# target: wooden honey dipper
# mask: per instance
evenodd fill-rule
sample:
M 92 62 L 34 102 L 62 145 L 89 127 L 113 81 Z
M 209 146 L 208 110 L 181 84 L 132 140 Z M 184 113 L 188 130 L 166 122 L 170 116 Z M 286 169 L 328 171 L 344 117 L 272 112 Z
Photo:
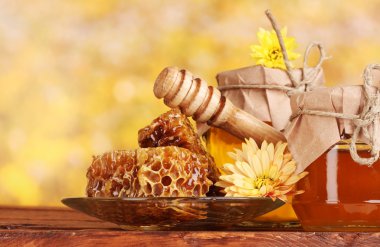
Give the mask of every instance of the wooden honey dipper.
M 234 106 L 229 100 L 222 96 L 219 90 L 209 85 L 205 81 L 200 78 L 194 78 L 192 74 L 186 70 L 180 70 L 175 67 L 167 67 L 159 74 L 155 82 L 154 89 L 154 93 L 157 98 L 163 98 L 166 105 L 172 108 L 180 107 L 182 113 L 188 116 L 192 116 L 194 120 L 202 123 L 206 122 L 210 125 L 221 128 L 230 133 L 242 139 L 251 137 L 260 143 L 264 140 L 273 143 L 280 141 L 286 142 L 284 135 L 269 125 L 256 118 L 250 114 Z

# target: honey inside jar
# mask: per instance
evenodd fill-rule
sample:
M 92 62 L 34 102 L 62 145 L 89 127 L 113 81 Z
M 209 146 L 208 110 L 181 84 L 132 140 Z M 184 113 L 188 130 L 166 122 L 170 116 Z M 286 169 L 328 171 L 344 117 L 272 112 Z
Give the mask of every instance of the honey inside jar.
M 218 128 L 211 127 L 206 136 L 206 144 L 208 151 L 214 158 L 216 166 L 220 169 L 225 163 L 230 163 L 235 161 L 228 156 L 228 152 L 233 152 L 235 148 L 237 149 L 241 149 L 242 141 L 238 138 Z M 291 202 L 292 197 L 287 199 L 290 201 L 277 209 L 270 212 L 255 219 L 258 221 L 273 222 L 287 222 L 298 221 L 297 217 L 292 207 Z
M 306 169 L 310 174 L 298 182 L 297 189 L 304 190 L 303 194 L 295 196 L 293 202 L 293 206 L 299 218 L 304 229 L 310 231 L 379 231 L 380 227 L 380 161 L 378 161 L 371 166 L 361 165 L 352 160 L 349 150 L 349 142 L 345 141 L 341 141 L 328 150 L 316 160 Z M 370 147 L 365 144 L 356 144 L 358 153 L 362 157 L 370 157 Z

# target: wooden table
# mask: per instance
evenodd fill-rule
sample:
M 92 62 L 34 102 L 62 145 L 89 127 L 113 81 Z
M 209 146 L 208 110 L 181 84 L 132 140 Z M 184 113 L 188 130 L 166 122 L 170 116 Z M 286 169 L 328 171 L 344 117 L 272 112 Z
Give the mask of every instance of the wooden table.
M 380 233 L 319 233 L 296 231 L 292 232 L 276 231 L 225 232 L 221 231 L 213 232 L 167 231 L 158 232 L 124 231 L 119 229 L 116 225 L 98 220 L 67 208 L 37 207 L 14 207 L 0 206 L 0 246 L 92 246 L 104 244 L 122 246 L 177 246 L 218 246 L 222 245 L 235 246 L 309 246 L 372 246 L 380 246 Z

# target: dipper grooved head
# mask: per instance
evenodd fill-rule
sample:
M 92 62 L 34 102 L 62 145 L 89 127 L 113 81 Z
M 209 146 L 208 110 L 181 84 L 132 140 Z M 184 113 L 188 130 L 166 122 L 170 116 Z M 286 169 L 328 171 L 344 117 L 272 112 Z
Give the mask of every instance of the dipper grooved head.
M 154 91 L 155 96 L 158 98 L 164 98 L 170 91 L 176 82 L 179 76 L 180 76 L 179 69 L 175 67 L 167 67 L 159 74 L 155 82 L 153 91 Z

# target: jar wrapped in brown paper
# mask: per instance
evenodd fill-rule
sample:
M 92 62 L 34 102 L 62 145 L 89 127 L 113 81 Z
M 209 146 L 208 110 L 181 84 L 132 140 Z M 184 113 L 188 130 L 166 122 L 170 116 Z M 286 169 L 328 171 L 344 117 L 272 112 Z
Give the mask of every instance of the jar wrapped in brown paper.
M 304 228 L 313 231 L 345 230 L 368 231 L 379 229 L 380 225 L 380 163 L 379 159 L 380 139 L 380 72 L 373 69 L 380 69 L 380 65 L 370 65 L 365 69 L 363 86 L 345 86 L 329 88 L 322 88 L 309 92 L 294 95 L 291 99 L 293 119 L 285 131 L 291 153 L 297 162 L 299 172 L 305 170 L 310 174 L 298 183 L 298 189 L 305 190 L 304 194 L 297 196 L 293 199 L 293 206 Z
M 322 67 L 323 61 L 327 59 L 325 52 L 321 44 L 313 43 L 306 49 L 303 68 L 286 70 L 265 67 L 261 65 L 252 66 L 221 72 L 216 77 L 220 92 L 236 106 L 244 110 L 259 119 L 270 124 L 276 129 L 282 131 L 289 121 L 291 115 L 290 96 L 295 93 L 309 91 L 321 86 L 324 82 L 324 75 Z M 308 67 L 307 62 L 311 50 L 314 46 L 319 48 L 321 54 L 319 62 L 315 67 Z M 202 135 L 210 128 L 206 125 L 198 124 L 198 132 Z
M 324 81 L 324 77 L 322 68 L 314 68 L 317 70 L 312 78 L 305 78 L 305 69 L 297 69 L 292 72 L 299 85 L 293 85 L 287 72 L 280 69 L 268 68 L 258 65 L 218 73 L 217 78 L 219 88 L 224 96 L 231 100 L 234 105 L 244 110 L 263 121 L 270 123 L 278 130 L 283 130 L 289 121 L 291 115 L 291 111 L 289 95 L 296 92 L 303 91 L 307 91 L 320 86 Z M 307 79 L 308 83 L 302 83 Z

